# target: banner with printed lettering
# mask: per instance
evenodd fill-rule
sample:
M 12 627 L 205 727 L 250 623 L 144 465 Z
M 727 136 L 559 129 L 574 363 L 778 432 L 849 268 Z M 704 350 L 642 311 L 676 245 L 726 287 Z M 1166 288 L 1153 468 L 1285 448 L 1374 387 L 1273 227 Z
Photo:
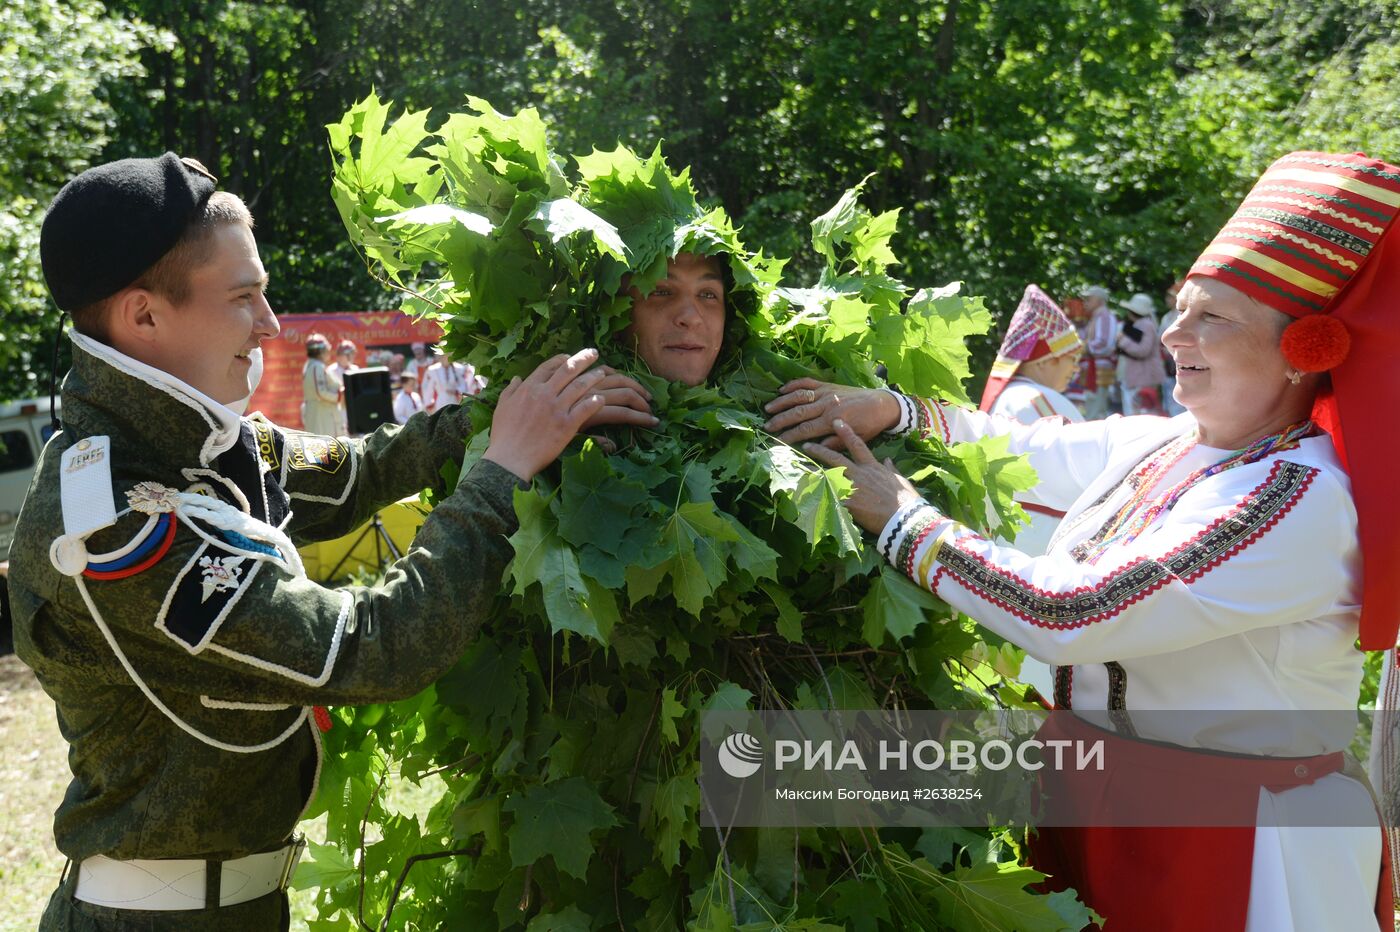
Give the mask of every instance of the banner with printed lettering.
M 397 310 L 383 311 L 330 313 L 293 313 L 277 315 L 281 330 L 279 337 L 263 342 L 264 375 L 249 405 L 249 411 L 260 411 L 275 424 L 302 429 L 303 369 L 307 359 L 304 343 L 311 334 L 319 333 L 330 342 L 333 352 L 343 339 L 352 341 L 356 347 L 355 366 L 380 365 L 395 369 L 394 354 L 402 354 L 405 360 L 412 358 L 411 345 L 418 342 L 432 344 L 442 339 L 442 330 L 434 320 L 418 320 Z

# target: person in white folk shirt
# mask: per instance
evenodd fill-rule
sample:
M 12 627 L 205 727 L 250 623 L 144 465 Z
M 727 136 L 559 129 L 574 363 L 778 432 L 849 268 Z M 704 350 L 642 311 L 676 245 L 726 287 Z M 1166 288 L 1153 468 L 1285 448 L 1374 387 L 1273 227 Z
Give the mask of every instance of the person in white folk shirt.
M 412 342 L 410 346 L 411 357 L 405 363 L 400 373 L 413 374 L 421 386 L 423 381 L 423 377 L 427 369 L 433 363 L 433 357 L 429 352 L 426 342 Z
M 462 398 L 478 394 L 486 386 L 486 380 L 477 375 L 472 365 L 453 362 L 447 355 L 439 353 L 435 358 L 432 365 L 422 371 L 421 386 L 422 400 L 426 410 L 433 412 L 448 404 L 459 403 Z
M 1085 420 L 1077 407 L 1062 393 L 1078 370 L 1083 345 L 1071 319 L 1037 285 L 1028 285 L 1010 322 L 982 396 L 980 410 L 1029 425 L 1047 416 L 1070 424 Z M 1031 521 L 1016 534 L 1015 546 L 1028 554 L 1043 554 L 1064 512 L 1032 502 L 1021 502 Z M 1050 667 L 1032 658 L 1025 658 L 1018 679 L 1033 686 L 1043 696 L 1052 695 L 1053 683 Z
M 1319 800 L 1328 812 L 1373 808 L 1363 784 L 1343 772 L 1343 753 L 1353 737 L 1364 650 L 1393 650 L 1400 620 L 1400 502 L 1392 492 L 1400 438 L 1387 421 L 1400 396 L 1400 245 L 1400 167 L 1364 157 L 1299 151 L 1276 161 L 1191 269 L 1178 297 L 1180 315 L 1163 339 L 1179 367 L 1176 395 L 1188 412 L 1175 418 L 1119 418 L 1068 426 L 1046 420 L 1029 427 L 931 401 L 837 387 L 839 404 L 803 404 L 823 384 L 801 379 L 770 405 L 769 429 L 800 441 L 835 435 L 851 455 L 808 443 L 810 455 L 829 466 L 844 466 L 855 490 L 845 504 L 895 566 L 955 608 L 1056 668 L 1056 707 L 1076 711 L 1070 722 L 1113 714 L 1117 732 L 1082 726 L 1108 740 L 1107 758 L 1166 755 L 1175 773 L 1217 772 L 1225 761 L 1236 777 L 1196 789 L 1231 796 L 1244 820 L 1232 827 L 1056 827 L 1037 830 L 1028 857 L 1059 888 L 1072 888 L 1113 927 L 1134 930 L 1391 930 L 1395 898 L 1380 824 L 1297 824 L 1279 815 Z M 896 471 L 875 461 L 861 438 L 909 426 L 954 442 L 1004 433 L 1038 470 L 1040 500 L 1068 511 L 1047 554 L 1036 558 L 991 541 L 939 515 Z M 1141 714 L 1172 709 L 1212 710 L 1212 728 L 1192 731 L 1189 716 Z M 1292 712 L 1286 729 L 1260 734 L 1258 710 Z M 1378 705 L 1388 709 L 1400 692 L 1389 661 Z M 1381 768 L 1380 799 L 1395 798 L 1390 765 Z M 1348 728 L 1326 727 L 1325 710 L 1336 710 Z M 1119 792 L 1135 779 L 1120 772 Z
M 339 400 L 342 384 L 329 372 L 331 353 L 329 341 L 320 333 L 314 333 L 307 337 L 305 346 L 308 359 L 303 368 L 303 403 L 301 407 L 303 429 L 310 433 L 327 436 L 341 435 L 339 413 Z
M 400 388 L 394 399 L 393 409 L 396 423 L 405 424 L 412 415 L 424 409 L 423 403 L 417 389 L 417 380 L 414 376 L 405 372 L 400 377 Z
M 1072 323 L 1054 301 L 1034 284 L 1028 286 L 1009 325 L 983 393 L 979 410 L 1030 425 L 1043 418 L 1053 418 L 1062 423 L 1084 422 L 1083 414 L 1061 393 L 1076 372 L 1083 347 Z M 1015 541 L 1018 548 L 1030 554 L 1044 553 L 1064 512 L 1026 501 L 1023 506 L 1031 518 L 1030 524 L 1018 533 Z
M 1109 416 L 1111 390 L 1116 381 L 1117 357 L 1116 341 L 1119 323 L 1108 305 L 1109 292 L 1101 286 L 1093 286 L 1086 289 L 1083 295 L 1084 306 L 1090 317 L 1085 332 L 1086 351 L 1094 361 L 1096 384 L 1095 390 L 1085 393 L 1085 416 L 1089 419 L 1099 419 Z
M 349 436 L 347 405 L 345 395 L 346 375 L 359 369 L 355 362 L 357 348 L 353 341 L 344 338 L 337 346 L 335 361 L 327 366 L 327 371 L 333 381 L 340 385 L 337 414 L 339 426 L 335 434 L 341 436 Z

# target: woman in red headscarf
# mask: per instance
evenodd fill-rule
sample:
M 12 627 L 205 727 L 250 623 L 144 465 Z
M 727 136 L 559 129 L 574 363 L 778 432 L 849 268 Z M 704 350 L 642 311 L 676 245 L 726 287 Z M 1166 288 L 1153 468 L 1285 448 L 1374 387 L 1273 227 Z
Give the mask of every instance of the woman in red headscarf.
M 1362 652 L 1394 648 L 1400 616 L 1400 513 L 1391 475 L 1400 456 L 1400 434 L 1388 422 L 1400 394 L 1400 283 L 1400 168 L 1362 156 L 1301 152 L 1282 157 L 1270 168 L 1192 268 L 1178 296 L 1179 316 L 1162 338 L 1177 364 L 1176 398 L 1189 413 L 1172 419 L 1132 417 L 1072 426 L 1043 421 L 1028 427 L 926 400 L 797 381 L 770 408 L 769 429 L 792 441 L 838 436 L 851 455 L 808 444 L 815 459 L 845 467 L 856 490 L 846 505 L 896 567 L 952 606 L 1056 668 L 1056 708 L 1074 710 L 1068 730 L 1108 736 L 1109 775 L 1064 785 L 1082 820 L 1039 831 L 1030 858 L 1059 887 L 1072 887 L 1115 928 L 1134 930 L 1390 930 L 1392 898 L 1382 833 L 1365 786 L 1343 770 L 1362 674 Z M 1036 558 L 986 539 L 938 513 L 897 473 L 872 458 L 862 439 L 888 429 L 922 430 L 950 443 L 1004 433 L 1039 471 L 1038 500 L 1068 511 L 1047 553 Z M 1135 813 L 1119 805 L 1144 786 L 1162 798 L 1137 796 Z

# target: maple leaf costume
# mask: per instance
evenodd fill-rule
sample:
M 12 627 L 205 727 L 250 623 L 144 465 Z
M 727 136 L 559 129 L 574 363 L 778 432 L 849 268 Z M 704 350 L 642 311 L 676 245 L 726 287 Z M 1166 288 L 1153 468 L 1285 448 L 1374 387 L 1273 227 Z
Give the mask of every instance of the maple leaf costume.
M 1364 650 L 1389 650 L 1380 706 L 1400 705 L 1394 650 L 1400 618 L 1400 539 L 1393 476 L 1400 440 L 1387 422 L 1400 388 L 1396 293 L 1400 293 L 1399 168 L 1364 156 L 1298 152 L 1275 161 L 1192 268 L 1189 276 L 1214 278 L 1293 318 L 1280 344 L 1288 363 L 1303 371 L 1330 371 L 1331 385 L 1319 392 L 1310 420 L 1234 452 L 1196 444 L 1193 416 L 1117 418 L 1068 426 L 1043 419 L 1030 426 L 903 395 L 900 428 L 934 432 L 947 443 L 1009 433 L 1011 451 L 1028 454 L 1040 477 L 1034 499 L 1066 513 L 1046 555 L 1034 557 L 988 540 L 916 500 L 893 515 L 879 538 L 881 552 L 918 584 L 1055 668 L 1055 705 L 1090 721 L 1067 728 L 1078 737 L 1105 738 L 1115 774 L 1081 776 L 1079 824 L 1039 830 L 1030 861 L 1105 917 L 1110 927 L 1137 930 L 1233 930 L 1390 929 L 1393 903 L 1386 837 L 1365 784 L 1342 770 L 1354 732 Z M 1185 788 L 1185 821 L 1151 811 L 1174 783 Z M 1397 754 L 1379 755 L 1382 806 L 1393 807 Z M 1194 807 L 1236 811 L 1228 827 L 1189 821 Z M 1149 810 L 1132 826 L 1106 824 L 1125 804 Z M 1400 745 L 1391 717 L 1377 722 L 1379 746 Z M 1207 710 L 1208 714 L 1146 715 L 1160 710 Z M 1298 815 L 1309 808 L 1323 820 L 1308 826 Z
M 263 930 L 287 926 L 286 880 L 295 859 L 288 839 L 315 791 L 321 751 L 312 705 L 383 702 L 414 694 L 450 667 L 472 641 L 512 554 L 514 475 L 486 460 L 477 463 L 425 521 L 412 546 L 376 587 L 327 588 L 307 578 L 294 544 L 342 536 L 387 504 L 427 487 L 441 487 L 440 465 L 460 458 L 470 429 L 466 410 L 453 406 L 351 441 L 283 429 L 258 416 L 241 416 L 172 376 L 74 332 L 72 369 L 62 385 L 64 428 L 47 443 L 17 525 L 10 570 L 17 651 L 55 701 L 74 777 L 55 817 L 55 838 L 70 864 L 41 924 L 43 929 L 100 929 Z M 167 193 L 187 184 L 195 201 L 212 190 L 171 155 L 89 170 L 153 182 Z M 153 201 L 139 188 L 123 205 L 127 217 L 190 208 Z M 81 306 L 61 284 L 54 293 L 64 307 Z M 103 289 L 134 279 L 118 271 Z

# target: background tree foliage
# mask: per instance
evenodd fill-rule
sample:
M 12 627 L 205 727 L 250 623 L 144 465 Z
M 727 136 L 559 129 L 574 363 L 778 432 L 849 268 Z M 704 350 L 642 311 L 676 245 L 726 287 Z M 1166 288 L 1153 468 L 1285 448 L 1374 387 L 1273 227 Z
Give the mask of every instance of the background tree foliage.
M 141 49 L 164 49 L 169 38 L 158 31 L 124 18 L 108 16 L 98 0 L 9 0 L 0 7 L 0 271 L 0 311 L 5 322 L 0 335 L 0 399 L 24 397 L 46 390 L 47 355 L 55 321 L 38 260 L 39 227 L 46 206 L 68 178 L 101 158 L 120 116 L 109 98 L 114 89 L 143 75 L 138 56 Z M 36 357 L 44 357 L 42 383 L 35 370 Z
M 1400 159 L 1400 4 L 1395 0 L 933 0 L 566 0 L 191 0 L 94 0 L 17 0 L 0 11 L 0 258 L 7 272 L 0 294 L 6 321 L 0 397 L 27 393 L 47 376 L 47 361 L 30 355 L 44 296 L 33 251 L 39 212 L 62 180 L 91 161 L 175 149 L 199 158 L 253 206 L 278 308 L 291 312 L 392 305 L 349 246 L 329 201 L 325 127 L 372 88 L 412 108 L 458 109 L 467 93 L 485 96 L 505 110 L 534 105 L 557 132 L 560 151 L 610 149 L 618 140 L 645 151 L 663 138 L 674 164 L 690 165 L 701 194 L 724 206 L 750 237 L 818 266 L 805 247 L 803 222 L 872 170 L 866 198 L 872 208 L 904 210 L 897 251 L 911 280 L 962 280 L 1004 317 L 1028 280 L 1061 294 L 1094 280 L 1120 292 L 1159 290 L 1181 273 L 1258 171 L 1283 150 L 1299 146 L 1360 150 Z

